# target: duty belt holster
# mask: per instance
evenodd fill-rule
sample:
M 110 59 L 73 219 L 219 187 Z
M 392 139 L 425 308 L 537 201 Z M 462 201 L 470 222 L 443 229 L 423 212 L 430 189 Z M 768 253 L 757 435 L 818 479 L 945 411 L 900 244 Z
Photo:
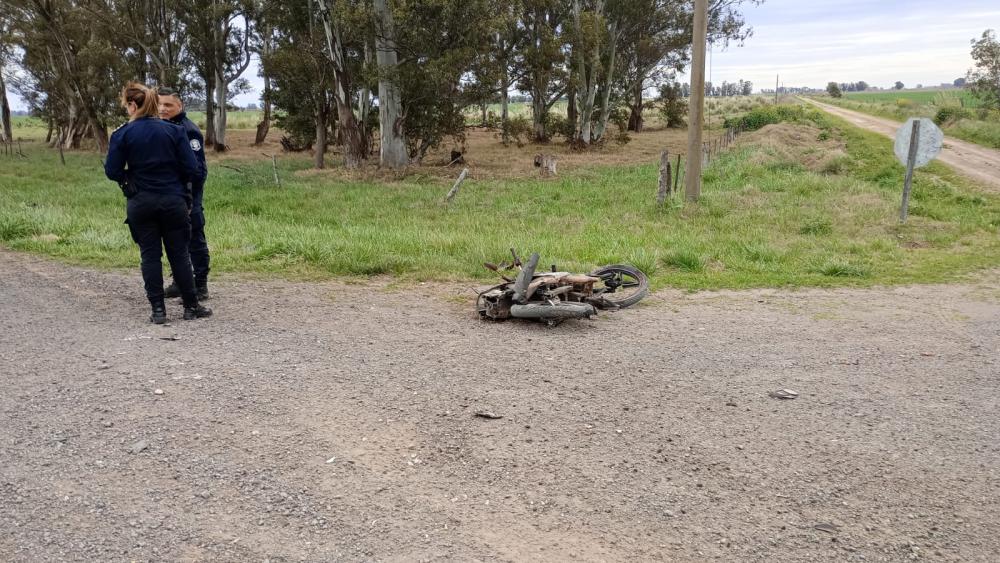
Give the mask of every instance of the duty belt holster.
M 131 199 L 133 197 L 137 194 L 139 190 L 137 186 L 128 182 L 128 179 L 123 181 L 119 182 L 119 187 L 121 188 L 122 192 L 127 199 Z

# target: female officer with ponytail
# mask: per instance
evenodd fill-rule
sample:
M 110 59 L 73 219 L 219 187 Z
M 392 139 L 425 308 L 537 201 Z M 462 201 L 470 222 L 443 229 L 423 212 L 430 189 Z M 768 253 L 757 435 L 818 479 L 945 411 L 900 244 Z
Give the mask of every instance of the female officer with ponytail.
M 183 318 L 187 320 L 210 316 L 212 311 L 198 304 L 189 250 L 191 231 L 190 212 L 192 201 L 188 184 L 203 180 L 203 169 L 196 160 L 184 131 L 181 127 L 159 119 L 157 93 L 141 84 L 129 82 L 123 90 L 121 100 L 130 120 L 112 134 L 104 170 L 108 178 L 118 182 L 127 198 L 127 220 L 133 240 L 140 246 L 141 269 L 147 296 L 152 308 L 151 323 L 162 324 L 166 322 L 161 256 L 164 247 L 176 282 L 181 291 L 184 307 Z

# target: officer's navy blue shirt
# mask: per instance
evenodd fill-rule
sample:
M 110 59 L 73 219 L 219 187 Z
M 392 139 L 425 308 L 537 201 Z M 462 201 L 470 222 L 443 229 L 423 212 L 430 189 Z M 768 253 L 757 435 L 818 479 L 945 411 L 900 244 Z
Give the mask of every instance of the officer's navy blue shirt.
M 203 184 L 208 175 L 206 159 L 204 149 L 204 139 L 200 130 L 196 124 L 186 117 L 186 112 L 182 111 L 169 121 L 184 128 L 186 134 L 191 148 L 195 155 L 202 169 L 202 179 L 200 183 Z M 196 193 L 200 190 L 199 182 L 192 182 Z
M 152 117 L 142 117 L 130 122 L 116 130 L 111 136 L 105 168 L 108 179 L 121 182 L 126 180 L 140 191 L 146 191 L 190 197 L 187 184 L 204 181 L 204 168 L 198 163 L 183 129 L 169 122 Z

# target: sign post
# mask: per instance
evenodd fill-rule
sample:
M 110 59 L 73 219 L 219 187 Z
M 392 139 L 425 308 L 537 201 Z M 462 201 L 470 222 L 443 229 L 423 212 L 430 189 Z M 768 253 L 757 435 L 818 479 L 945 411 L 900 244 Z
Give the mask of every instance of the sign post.
M 902 201 L 900 212 L 900 223 L 905 223 L 908 215 L 908 208 L 914 170 L 927 164 L 939 154 L 943 144 L 943 132 L 928 118 L 910 118 L 897 132 L 894 150 L 898 159 L 906 168 Z

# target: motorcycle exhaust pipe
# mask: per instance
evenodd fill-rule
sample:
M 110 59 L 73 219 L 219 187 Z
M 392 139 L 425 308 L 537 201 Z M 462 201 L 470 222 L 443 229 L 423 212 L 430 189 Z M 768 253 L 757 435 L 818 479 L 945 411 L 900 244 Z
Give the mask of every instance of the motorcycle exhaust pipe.
M 597 314 L 595 307 L 589 303 L 563 302 L 555 305 L 535 303 L 525 304 L 515 304 L 511 306 L 510 313 L 512 317 L 519 318 L 548 320 L 553 319 L 582 318 L 588 318 Z

